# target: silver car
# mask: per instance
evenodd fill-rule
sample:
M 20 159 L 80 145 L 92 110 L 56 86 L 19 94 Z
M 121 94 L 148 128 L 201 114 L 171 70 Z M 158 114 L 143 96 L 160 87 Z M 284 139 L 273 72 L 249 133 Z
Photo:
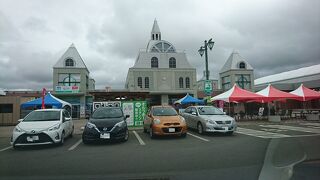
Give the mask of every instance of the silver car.
M 186 108 L 184 112 L 180 114 L 185 118 L 188 128 L 197 129 L 199 134 L 201 134 L 204 132 L 222 132 L 224 133 L 231 134 L 236 130 L 237 126 L 235 120 L 231 117 L 225 114 L 224 112 L 217 108 L 212 106 L 189 106 L 191 107 Z

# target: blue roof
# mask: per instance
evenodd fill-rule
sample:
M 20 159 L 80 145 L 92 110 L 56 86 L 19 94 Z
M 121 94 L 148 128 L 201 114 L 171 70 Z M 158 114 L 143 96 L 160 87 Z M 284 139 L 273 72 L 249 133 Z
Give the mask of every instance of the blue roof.
M 195 103 L 204 104 L 204 101 L 202 100 L 200 100 L 191 96 L 188 94 L 186 96 L 174 102 L 174 104 L 178 103 L 179 104 L 186 104 Z
M 45 94 L 44 103 L 45 105 L 49 105 L 53 106 L 57 108 L 61 108 L 65 106 L 65 105 L 69 105 L 70 107 L 72 106 L 68 103 L 55 97 L 49 93 L 48 92 L 46 96 Z M 25 103 L 21 104 L 21 108 L 33 107 L 37 106 L 41 106 L 42 104 L 42 97 L 36 99 L 35 100 L 29 101 Z

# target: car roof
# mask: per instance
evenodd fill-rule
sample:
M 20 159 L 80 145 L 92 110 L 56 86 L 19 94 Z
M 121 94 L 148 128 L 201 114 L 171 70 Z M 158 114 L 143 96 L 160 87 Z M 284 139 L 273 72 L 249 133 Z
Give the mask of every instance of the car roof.
M 61 111 L 63 109 L 36 109 L 38 110 L 33 110 L 36 111 Z
M 162 108 L 160 107 L 165 108 L 174 108 L 172 106 L 168 105 L 154 105 L 156 106 L 151 106 L 151 108 Z

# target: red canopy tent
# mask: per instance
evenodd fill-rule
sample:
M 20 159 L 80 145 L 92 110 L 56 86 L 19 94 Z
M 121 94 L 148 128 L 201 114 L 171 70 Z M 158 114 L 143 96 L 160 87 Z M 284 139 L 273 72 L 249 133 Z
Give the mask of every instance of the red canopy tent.
M 232 88 L 225 92 L 216 96 L 211 98 L 211 101 L 215 101 L 220 100 L 227 102 L 241 102 L 254 101 L 258 101 L 260 102 L 266 99 L 266 97 L 254 93 L 246 90 L 242 89 L 235 84 Z
M 279 90 L 275 88 L 269 84 L 266 88 L 258 92 L 256 92 L 256 94 L 261 95 L 265 97 L 262 102 L 268 102 L 276 100 L 289 99 L 293 99 L 298 100 L 302 99 L 300 97 L 294 94 L 289 93 L 282 91 Z
M 320 93 L 316 91 L 310 89 L 306 87 L 302 84 L 301 83 L 300 87 L 299 87 L 295 90 L 291 92 L 290 93 L 298 96 L 300 101 L 307 101 L 315 99 L 320 99 Z

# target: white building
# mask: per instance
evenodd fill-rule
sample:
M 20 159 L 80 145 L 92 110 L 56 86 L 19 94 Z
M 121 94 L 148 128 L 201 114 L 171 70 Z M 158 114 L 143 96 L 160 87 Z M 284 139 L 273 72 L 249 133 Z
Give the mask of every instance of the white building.
M 235 51 L 233 51 L 224 65 L 220 71 L 219 76 L 220 74 L 220 79 L 222 90 L 225 91 L 231 88 L 236 82 L 239 87 L 252 91 L 253 89 L 253 82 L 254 78 L 253 73 L 253 69 L 251 65 L 241 56 L 240 56 L 239 52 Z
M 150 92 L 151 98 L 151 102 L 154 104 L 169 104 L 188 93 L 196 96 L 196 69 L 189 64 L 185 52 L 178 51 L 170 42 L 163 40 L 157 21 L 155 19 L 151 33 L 151 38 L 145 50 L 140 50 L 137 58 L 133 67 L 129 68 L 126 80 L 125 88 L 132 92 L 137 91 L 145 91 Z
M 258 91 L 264 88 L 270 84 L 271 84 L 275 87 L 281 90 L 290 91 L 294 90 L 299 87 L 301 83 L 305 85 L 306 87 L 315 89 L 319 89 L 320 87 L 320 64 L 316 65 L 310 66 L 309 67 L 305 67 L 290 71 L 280 73 L 267 76 L 259 78 L 254 81 L 255 83 L 255 90 Z

